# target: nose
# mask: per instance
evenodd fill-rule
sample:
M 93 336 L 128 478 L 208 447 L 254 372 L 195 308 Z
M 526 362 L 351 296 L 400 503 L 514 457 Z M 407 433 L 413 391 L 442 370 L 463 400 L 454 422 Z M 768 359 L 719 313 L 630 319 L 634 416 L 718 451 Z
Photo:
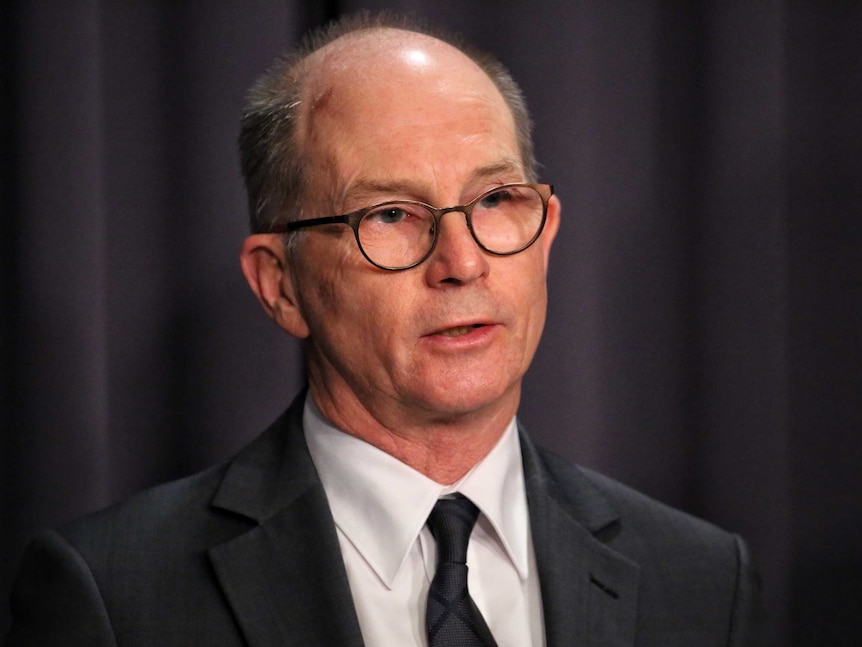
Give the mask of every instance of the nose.
M 486 275 L 489 269 L 488 256 L 478 245 L 467 226 L 465 215 L 461 212 L 448 212 L 440 218 L 437 242 L 430 258 L 426 262 L 428 283 L 434 286 L 453 284 L 465 284 L 476 280 Z

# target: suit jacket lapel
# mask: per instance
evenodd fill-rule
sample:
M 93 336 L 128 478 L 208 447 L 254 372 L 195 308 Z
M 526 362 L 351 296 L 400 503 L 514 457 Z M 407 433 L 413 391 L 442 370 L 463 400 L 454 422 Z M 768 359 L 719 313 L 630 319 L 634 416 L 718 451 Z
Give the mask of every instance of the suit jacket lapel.
M 217 578 L 251 647 L 287 647 L 320 644 L 361 647 L 363 643 L 331 513 L 302 434 L 302 405 L 305 396 L 301 393 L 285 415 L 233 460 L 213 501 L 214 507 L 236 514 L 236 522 L 253 527 L 210 549 L 210 556 Z M 547 647 L 561 647 L 573 644 L 598 647 L 632 647 L 635 637 L 639 566 L 607 547 L 601 539 L 612 536 L 619 521 L 612 506 L 581 472 L 557 458 L 542 455 L 522 433 L 522 448 L 532 533 L 541 584 Z
M 287 413 L 231 463 L 213 502 L 214 506 L 240 515 L 256 523 L 250 530 L 210 550 L 210 558 L 219 581 L 249 644 L 254 647 L 276 646 L 303 646 L 321 644 L 359 646 L 363 644 L 334 525 L 325 495 L 305 444 L 301 424 L 303 395 L 296 400 Z
M 543 457 L 523 433 L 522 448 L 532 533 L 541 585 L 547 645 L 551 647 L 570 645 L 613 647 L 629 647 L 635 643 L 639 566 L 606 546 L 601 539 L 613 534 L 619 523 L 618 516 L 609 502 L 580 471 L 559 459 Z

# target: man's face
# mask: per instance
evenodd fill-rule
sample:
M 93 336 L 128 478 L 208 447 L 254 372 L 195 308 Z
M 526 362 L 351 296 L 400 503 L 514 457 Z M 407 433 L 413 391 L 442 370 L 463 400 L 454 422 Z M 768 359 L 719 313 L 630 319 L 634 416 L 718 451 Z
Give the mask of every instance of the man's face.
M 293 289 L 309 334 L 309 363 L 312 391 L 333 401 L 358 403 L 384 425 L 397 425 L 399 420 L 442 422 L 485 413 L 513 416 L 519 399 L 521 379 L 533 356 L 545 321 L 547 256 L 557 226 L 559 205 L 553 198 L 545 233 L 528 251 L 502 258 L 482 252 L 471 236 L 461 212 L 443 216 L 437 247 L 424 264 L 396 273 L 375 268 L 362 255 L 348 225 L 306 229 L 291 259 Z M 464 204 L 492 186 L 525 180 L 510 112 L 490 80 L 460 54 L 441 43 L 422 38 L 377 45 L 374 51 L 347 52 L 313 87 L 301 131 L 314 175 L 312 191 L 322 198 L 305 210 L 308 217 L 345 213 L 393 199 L 419 200 L 440 207 Z

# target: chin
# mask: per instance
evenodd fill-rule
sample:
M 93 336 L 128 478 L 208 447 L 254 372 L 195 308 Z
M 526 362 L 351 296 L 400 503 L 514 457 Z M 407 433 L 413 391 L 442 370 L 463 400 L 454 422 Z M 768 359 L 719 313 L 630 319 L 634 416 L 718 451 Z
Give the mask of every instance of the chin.
M 440 381 L 441 388 L 425 392 L 423 404 L 427 410 L 438 413 L 443 416 L 460 417 L 467 416 L 500 408 L 511 407 L 513 416 L 517 407 L 520 389 L 508 387 L 501 385 L 484 385 L 480 387 L 475 384 L 460 384 L 456 381 Z

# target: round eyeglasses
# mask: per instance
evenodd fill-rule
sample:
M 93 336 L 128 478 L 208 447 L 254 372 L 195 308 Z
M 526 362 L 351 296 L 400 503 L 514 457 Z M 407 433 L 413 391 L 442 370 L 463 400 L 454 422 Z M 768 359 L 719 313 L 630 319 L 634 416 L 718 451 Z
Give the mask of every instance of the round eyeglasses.
M 422 202 L 408 200 L 387 202 L 342 215 L 308 219 L 273 225 L 270 229 L 271 233 L 293 232 L 303 228 L 344 223 L 352 228 L 360 250 L 367 260 L 379 268 L 394 271 L 405 270 L 420 264 L 430 256 L 437 242 L 442 215 L 451 212 L 460 212 L 465 215 L 467 227 L 478 246 L 488 253 L 501 256 L 517 254 L 531 246 L 539 237 L 546 221 L 548 202 L 553 193 L 553 186 L 548 184 L 513 183 L 494 187 L 478 196 L 467 204 L 438 209 Z

